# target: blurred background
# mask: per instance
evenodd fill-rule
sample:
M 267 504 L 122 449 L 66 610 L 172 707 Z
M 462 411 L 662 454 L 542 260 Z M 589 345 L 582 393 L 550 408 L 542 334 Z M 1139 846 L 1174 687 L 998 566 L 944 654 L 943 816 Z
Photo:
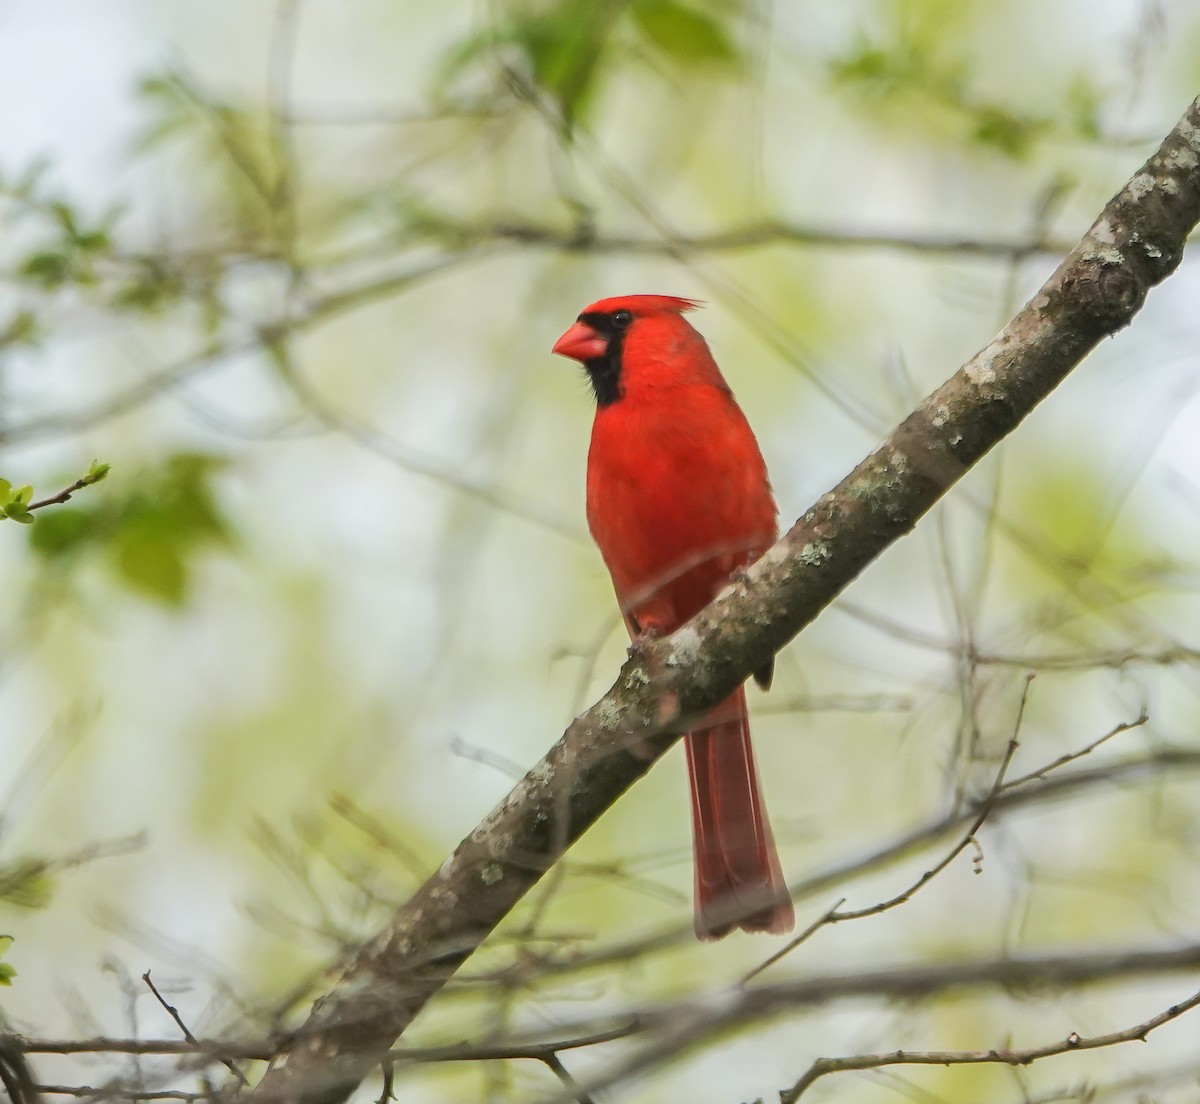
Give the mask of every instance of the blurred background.
M 695 317 L 759 436 L 786 526 L 866 455 L 913 405 L 991 338 L 1176 122 L 1200 86 L 1200 10 L 1187 0 L 852 0 L 837 5 L 740 0 L 500 0 L 476 4 L 8 0 L 0 10 L 0 476 L 43 499 L 105 461 L 107 479 L 0 531 L 0 933 L 11 935 L 3 1013 L 13 1028 L 40 1037 L 179 1035 L 140 979 L 146 969 L 197 1035 L 254 1038 L 304 1012 L 335 955 L 375 931 L 613 678 L 626 648 L 607 577 L 584 525 L 582 485 L 592 404 L 584 373 L 548 350 L 585 304 L 612 293 L 659 292 L 706 300 Z M 801 928 L 838 901 L 865 908 L 904 890 L 954 844 L 953 834 L 867 869 L 858 862 L 989 789 L 1022 713 L 1011 778 L 1044 768 L 1135 722 L 1058 771 L 1091 770 L 1094 780 L 994 819 L 969 849 L 903 907 L 824 929 L 761 976 L 780 981 L 822 970 L 1183 942 L 1200 922 L 1195 765 L 1199 708 L 1198 264 L 1188 257 L 1127 331 L 1097 350 L 1018 432 L 780 657 L 774 690 L 750 701 L 767 799 L 790 881 L 846 863 L 846 878 L 797 904 Z M 605 817 L 414 1026 L 411 1044 L 497 1036 L 733 984 L 784 941 L 735 936 L 715 946 L 692 943 L 686 779 L 673 753 Z M 1191 993 L 1185 977 L 1077 992 L 983 993 L 901 1007 L 865 1002 L 796 1014 L 715 1042 L 610 1091 L 616 1101 L 773 1099 L 822 1054 L 1028 1045 L 1131 1026 Z M 1006 1067 L 879 1071 L 822 1080 L 811 1098 L 944 1100 L 1195 1099 L 1195 1027 L 1184 1018 L 1139 1046 Z M 559 1084 L 539 1063 L 510 1061 L 408 1067 L 394 1085 L 400 1101 L 538 1099 Z M 102 1057 L 37 1060 L 41 1080 L 81 1086 L 116 1078 L 195 1089 L 195 1075 Z M 593 953 L 667 931 L 683 934 L 666 949 L 588 971 Z M 607 1068 L 616 1044 L 563 1057 L 577 1077 Z

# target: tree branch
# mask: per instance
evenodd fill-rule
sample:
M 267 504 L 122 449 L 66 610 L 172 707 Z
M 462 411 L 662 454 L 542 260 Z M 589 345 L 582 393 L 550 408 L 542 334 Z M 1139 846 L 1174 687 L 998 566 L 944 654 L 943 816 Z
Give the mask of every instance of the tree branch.
M 648 255 L 747 250 L 781 244 L 815 247 L 877 249 L 939 256 L 948 254 L 1016 261 L 1043 255 L 1062 255 L 1071 245 L 1035 235 L 1025 240 L 971 237 L 936 233 L 879 231 L 804 225 L 781 220 L 765 220 L 692 236 L 651 237 L 596 233 L 589 227 L 565 229 L 533 221 L 506 220 L 481 225 L 445 222 L 442 228 L 456 241 L 499 242 L 572 252 L 629 255 Z
M 1044 1058 L 1079 1051 L 1104 1048 L 1132 1041 L 1145 1041 L 1152 1031 L 1200 1005 L 1200 992 L 1142 1022 L 1125 1029 L 1098 1036 L 1081 1036 L 1074 1032 L 1057 1042 L 1021 1049 L 1009 1048 L 970 1052 L 948 1051 L 923 1052 L 899 1050 L 884 1054 L 857 1055 L 845 1058 L 819 1058 L 794 1085 L 779 1094 L 780 1104 L 794 1104 L 817 1079 L 830 1073 L 877 1068 L 892 1065 L 909 1064 L 946 1066 L 965 1064 L 1004 1064 L 1012 1066 L 1024 1066 Z
M 913 412 L 880 448 L 817 504 L 735 584 L 679 631 L 628 662 L 610 692 L 573 722 L 561 739 L 378 934 L 345 963 L 331 991 L 317 1002 L 291 1048 L 278 1054 L 255 1091 L 257 1099 L 326 1104 L 344 1101 L 428 1001 L 555 861 L 670 746 L 692 718 L 717 703 L 798 633 L 880 553 L 906 533 L 963 474 L 1008 433 L 1103 339 L 1129 324 L 1150 290 L 1177 267 L 1188 234 L 1200 217 L 1200 105 L 1198 99 L 1153 156 L 1112 201 L 1039 292 L 987 346 Z
M 682 1053 L 730 1031 L 801 1009 L 860 998 L 912 1002 L 983 987 L 1040 991 L 1089 986 L 1115 981 L 1195 971 L 1200 965 L 1200 943 L 1159 949 L 1038 955 L 927 964 L 890 969 L 874 967 L 853 973 L 819 975 L 752 989 L 731 987 L 622 1014 L 622 1021 L 637 1025 L 639 1039 L 649 1039 L 637 1051 L 583 1083 L 584 1091 L 595 1094 L 678 1057 Z M 990 1060 L 1016 1066 L 1072 1049 L 1093 1049 L 1137 1039 L 1200 1004 L 1200 997 L 1192 996 L 1130 1029 L 1088 1039 L 1080 1036 L 1026 1050 L 977 1052 L 969 1056 L 975 1061 L 989 1060 L 979 1055 L 997 1055 Z M 894 1052 L 890 1054 L 819 1060 L 790 1091 L 806 1089 L 813 1069 L 821 1069 L 817 1076 L 840 1069 L 854 1069 L 903 1063 L 899 1055 L 911 1055 L 913 1064 L 960 1064 L 945 1059 L 958 1052 Z M 545 1104 L 563 1104 L 572 1097 L 563 1093 Z M 594 1025 L 578 1024 L 572 1030 L 589 1029 Z M 793 1101 L 797 1098 L 784 1092 L 780 1099 Z M 821 1066 L 822 1062 L 846 1064 Z
M 840 902 L 807 927 L 803 932 L 750 971 L 743 978 L 741 983 L 746 984 L 759 974 L 785 957 L 812 937 L 822 926 L 874 916 L 905 904 L 944 870 L 972 844 L 977 848 L 977 873 L 981 855 L 976 836 L 984 824 L 1003 788 L 1006 775 L 1018 748 L 1018 737 L 1033 676 L 1029 675 L 1026 680 L 1019 707 L 1014 733 L 1007 746 L 996 776 L 989 790 L 979 805 L 979 810 L 971 824 L 955 845 L 935 864 L 931 866 L 899 892 L 870 906 L 842 911 Z
M 528 1059 L 550 1064 L 558 1053 L 630 1038 L 647 1040 L 638 1050 L 582 1084 L 571 1079 L 554 1101 L 578 1100 L 673 1059 L 715 1036 L 793 1011 L 848 1000 L 918 1001 L 989 986 L 1041 992 L 1196 971 L 1200 966 L 1200 943 L 1163 948 L 1021 956 L 928 963 L 891 969 L 875 966 L 853 973 L 815 975 L 762 987 L 724 986 L 706 994 L 613 1013 L 558 1026 L 556 1036 L 518 1035 L 506 1040 L 389 1050 L 378 1057 L 382 1064 Z M 1200 1005 L 1198 993 L 1128 1028 L 1102 1035 L 1083 1036 L 1073 1033 L 1060 1040 L 1032 1047 L 963 1051 L 902 1051 L 816 1060 L 802 1078 L 780 1097 L 793 1101 L 817 1079 L 829 1073 L 899 1064 L 945 1065 L 983 1063 L 1025 1065 L 1045 1057 L 1144 1039 L 1150 1032 Z M 203 1062 L 244 1058 L 266 1059 L 272 1046 L 271 1040 L 153 1040 L 98 1038 L 68 1042 L 7 1036 L 8 1045 L 21 1061 L 26 1054 L 128 1053 L 142 1055 L 186 1055 Z M 120 1097 L 189 1099 L 213 1096 L 159 1088 L 139 1095 L 113 1085 L 107 1090 Z M 40 1085 L 41 1091 L 71 1095 L 93 1095 L 104 1090 Z
M 199 1042 L 183 1019 L 177 1008 L 168 1002 L 151 979 L 151 973 L 148 969 L 142 974 L 142 979 L 160 1005 L 174 1021 L 180 1029 L 188 1043 L 198 1046 Z M 248 1080 L 230 1059 L 217 1055 L 218 1058 L 243 1086 L 248 1085 Z

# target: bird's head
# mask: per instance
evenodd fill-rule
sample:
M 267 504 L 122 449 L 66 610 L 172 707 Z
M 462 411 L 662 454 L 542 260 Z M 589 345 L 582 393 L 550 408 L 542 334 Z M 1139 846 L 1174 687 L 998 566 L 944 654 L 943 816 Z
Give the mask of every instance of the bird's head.
M 702 339 L 681 316 L 683 312 L 695 309 L 701 304 L 691 299 L 660 295 L 629 295 L 598 300 L 580 313 L 576 322 L 555 343 L 552 352 L 579 361 L 587 371 L 599 406 L 605 408 L 623 395 L 625 369 L 631 357 L 641 364 L 648 351 L 669 354 L 690 339 Z

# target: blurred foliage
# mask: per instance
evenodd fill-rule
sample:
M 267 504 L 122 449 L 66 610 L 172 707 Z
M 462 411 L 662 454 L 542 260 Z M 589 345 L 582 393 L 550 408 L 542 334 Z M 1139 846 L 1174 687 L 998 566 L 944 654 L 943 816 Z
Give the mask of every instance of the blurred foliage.
M 880 6 L 889 11 L 874 33 L 862 34 L 849 50 L 829 61 L 829 71 L 836 86 L 852 94 L 875 121 L 898 122 L 914 131 L 931 125 L 948 128 L 955 139 L 991 149 L 1009 158 L 1029 157 L 1038 141 L 1050 138 L 1090 142 L 1101 138 L 1101 109 L 1104 99 L 1094 76 L 1084 71 L 1072 76 L 1066 98 L 1055 97 L 1044 114 L 1034 114 L 974 92 L 971 45 L 947 31 L 969 22 L 971 5 L 937 0 L 895 0 Z
M 153 152 L 176 143 L 196 143 L 202 164 L 221 163 L 231 170 L 216 177 L 222 187 L 214 199 L 219 206 L 226 233 L 233 231 L 241 250 L 271 252 L 277 244 L 277 228 L 272 222 L 287 200 L 287 170 L 267 113 L 227 101 L 200 85 L 194 75 L 180 69 L 142 79 L 138 90 L 149 119 L 138 144 L 144 152 Z
M 98 220 L 86 221 L 77 207 L 47 185 L 50 166 L 45 159 L 37 159 L 12 180 L 0 176 L 0 196 L 7 200 L 6 219 L 11 223 L 20 218 L 34 221 L 36 226 L 34 246 L 15 264 L 15 276 L 41 293 L 55 292 L 70 284 L 89 286 L 98 282 L 98 262 L 112 250 L 112 233 L 121 211 L 114 206 Z M 30 324 L 26 321 L 15 327 L 22 340 L 27 340 Z M 8 323 L 7 334 L 14 333 L 14 323 Z
M 0 172 L 0 222 L 22 246 L 11 264 L 12 279 L 23 301 L 0 326 L 0 354 L 8 347 L 36 346 L 53 333 L 57 323 L 44 321 L 52 312 L 82 296 L 119 316 L 131 311 L 160 312 L 178 301 L 186 291 L 211 290 L 211 275 L 198 260 L 190 261 L 186 276 L 172 257 L 119 248 L 113 236 L 128 213 L 120 204 L 112 204 L 99 219 L 89 219 L 82 211 L 82 204 L 67 199 L 50 181 L 50 165 L 40 158 L 12 179 Z
M 49 242 L 24 260 L 18 273 L 43 291 L 55 291 L 69 282 L 88 286 L 97 282 L 95 267 L 96 259 L 110 249 L 109 229 L 101 227 L 81 228 L 73 208 L 60 201 L 53 201 L 45 208 L 52 219 L 51 228 L 57 231 L 57 240 Z
M 0 961 L 0 986 L 12 986 L 12 980 L 16 975 L 16 969 L 10 964 Z M 11 947 L 14 941 L 11 936 L 4 935 L 0 935 L 0 956 L 5 955 Z
M 1025 521 L 1033 531 L 1047 534 L 1046 559 L 1068 573 L 1109 589 L 1110 595 L 1132 602 L 1149 592 L 1170 585 L 1184 567 L 1183 560 L 1144 538 L 1154 525 L 1148 511 L 1136 502 L 1124 508 L 1113 502 L 1112 487 L 1098 482 L 1069 455 L 1052 462 L 1033 484 L 1018 489 L 1015 496 L 1029 505 Z M 1022 593 L 1030 593 L 1035 581 L 1031 576 L 1045 569 L 1035 561 L 1024 564 L 1029 575 L 1014 582 Z
M 736 40 L 736 28 L 743 16 L 739 0 L 688 3 L 676 0 L 561 0 L 516 4 L 499 21 L 465 37 L 445 55 L 434 91 L 435 98 L 446 99 L 469 75 L 498 72 L 497 85 L 522 99 L 530 87 L 545 95 L 554 103 L 565 132 L 586 120 L 604 81 L 616 78 L 624 60 L 632 56 L 677 72 L 698 66 L 735 73 L 742 59 Z
M 88 506 L 51 512 L 30 533 L 30 547 L 48 565 L 67 570 L 99 555 L 123 584 L 134 592 L 178 609 L 187 600 L 197 555 L 212 546 L 229 546 L 233 533 L 218 502 L 211 482 L 227 463 L 222 457 L 185 451 L 171 455 L 136 474 L 122 491 Z
M 50 863 L 42 859 L 25 858 L 0 864 L 0 902 L 25 909 L 38 909 L 46 907 L 49 903 L 53 892 L 53 882 L 50 876 Z

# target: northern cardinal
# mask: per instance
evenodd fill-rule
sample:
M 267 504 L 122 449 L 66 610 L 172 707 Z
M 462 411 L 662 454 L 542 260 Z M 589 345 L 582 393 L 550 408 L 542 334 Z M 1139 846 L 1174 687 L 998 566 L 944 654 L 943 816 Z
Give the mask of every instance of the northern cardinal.
M 589 527 L 611 576 L 624 620 L 635 642 L 672 632 L 711 601 L 735 572 L 757 559 L 777 538 L 776 509 L 764 462 L 753 433 L 703 339 L 682 315 L 700 305 L 692 300 L 662 295 L 632 295 L 600 300 L 588 307 L 554 345 L 553 352 L 579 361 L 587 371 L 597 404 L 588 459 L 587 512 Z M 791 930 L 795 920 L 759 788 L 750 739 L 744 689 L 740 687 L 685 735 L 691 789 L 695 871 L 695 931 L 701 939 L 718 939 L 734 928 L 779 933 Z M 773 663 L 754 675 L 764 688 L 770 684 Z

